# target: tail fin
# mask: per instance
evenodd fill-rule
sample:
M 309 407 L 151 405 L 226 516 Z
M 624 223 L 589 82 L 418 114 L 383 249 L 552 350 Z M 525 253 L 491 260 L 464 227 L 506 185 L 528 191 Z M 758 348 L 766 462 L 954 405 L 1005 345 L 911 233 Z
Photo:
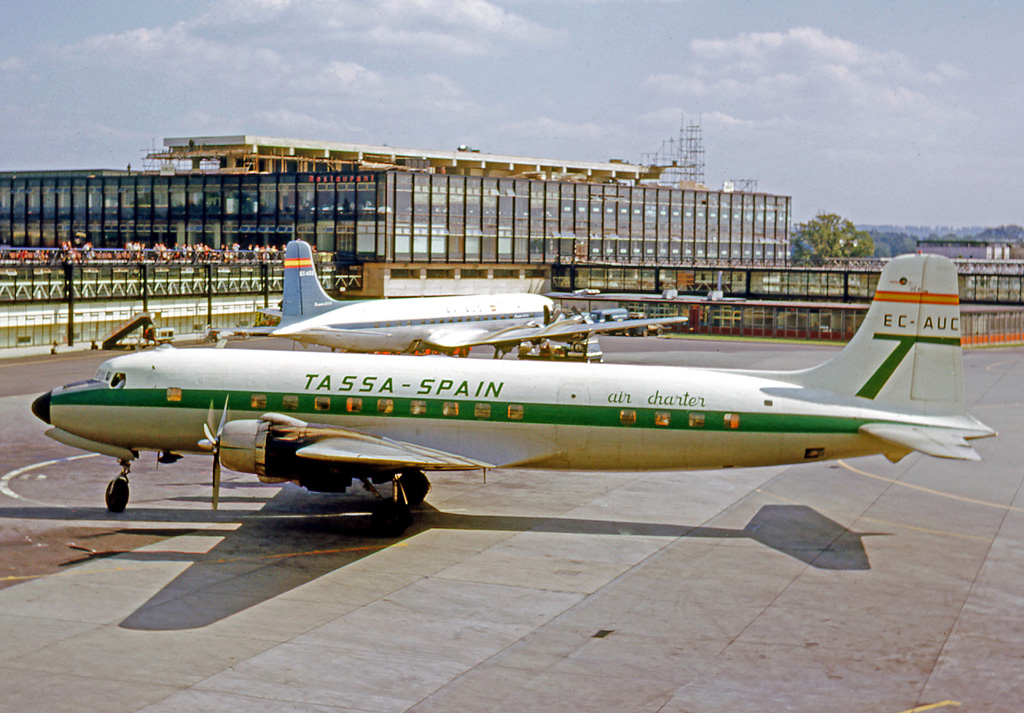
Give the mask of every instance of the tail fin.
M 282 313 L 283 320 L 299 317 L 309 317 L 334 308 L 338 304 L 328 296 L 318 280 L 312 258 L 312 250 L 309 244 L 300 240 L 293 240 L 286 245 Z
M 897 406 L 908 411 L 931 414 L 965 414 L 957 272 L 954 263 L 939 255 L 906 255 L 894 259 L 883 269 L 872 303 L 862 325 L 843 351 L 833 359 L 819 366 L 785 375 L 792 382 L 871 400 L 880 404 Z

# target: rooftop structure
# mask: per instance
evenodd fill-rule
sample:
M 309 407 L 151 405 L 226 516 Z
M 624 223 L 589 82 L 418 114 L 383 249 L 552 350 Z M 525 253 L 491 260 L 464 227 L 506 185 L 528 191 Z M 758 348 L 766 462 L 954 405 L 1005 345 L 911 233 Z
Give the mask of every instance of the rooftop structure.
M 154 170 L 174 171 L 184 163 L 186 168 L 234 173 L 309 173 L 401 168 L 451 175 L 532 178 L 551 180 L 576 180 L 596 183 L 629 182 L 658 178 L 660 170 L 617 161 L 603 162 L 584 162 L 486 153 L 464 146 L 452 151 L 427 150 L 342 142 L 312 141 L 244 135 L 230 136 L 165 138 L 165 151 L 149 153 L 146 158 Z

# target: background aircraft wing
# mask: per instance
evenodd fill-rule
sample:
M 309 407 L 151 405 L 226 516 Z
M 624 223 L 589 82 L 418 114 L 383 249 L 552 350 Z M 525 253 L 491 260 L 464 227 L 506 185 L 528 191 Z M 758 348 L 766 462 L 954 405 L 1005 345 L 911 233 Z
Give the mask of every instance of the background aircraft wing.
M 557 320 L 539 329 L 534 338 L 549 339 L 559 341 L 566 341 L 582 335 L 623 330 L 632 330 L 651 326 L 675 324 L 688 321 L 688 317 L 684 316 L 672 317 L 635 319 L 590 323 L 570 318 Z
M 275 336 L 290 337 L 297 335 L 307 335 L 311 337 L 318 335 L 329 336 L 333 334 L 338 335 L 352 335 L 386 337 L 390 337 L 393 333 L 380 329 L 361 329 L 326 326 L 305 326 L 297 323 L 273 328 L 272 334 Z
M 513 346 L 523 342 L 548 339 L 556 341 L 570 341 L 597 333 L 634 329 L 658 325 L 675 324 L 688 321 L 688 316 L 636 319 L 591 323 L 577 317 L 562 317 L 545 325 L 534 323 L 514 326 L 498 331 L 490 331 L 475 329 L 451 329 L 438 332 L 423 341 L 424 345 L 448 349 L 462 347 L 485 346 Z
M 516 344 L 522 341 L 530 339 L 539 329 L 535 326 L 515 326 L 496 331 L 469 328 L 463 329 L 448 329 L 432 333 L 429 337 L 422 340 L 423 345 L 436 348 L 449 349 L 489 345 L 501 345 Z
M 386 468 L 417 467 L 426 470 L 470 470 L 495 467 L 490 464 L 453 453 L 386 438 L 375 437 L 355 431 L 342 434 L 336 434 L 331 437 L 319 440 L 296 451 L 297 456 L 341 464 L 345 463 Z
M 261 327 L 251 326 L 244 326 L 222 329 L 208 328 L 206 331 L 206 338 L 212 341 L 236 339 L 243 339 L 248 337 L 261 336 L 270 336 L 278 328 L 274 326 L 265 326 Z
M 884 423 L 869 423 L 861 426 L 859 430 L 887 442 L 937 457 L 967 460 L 980 460 L 980 456 L 966 441 L 965 436 L 976 435 L 962 430 L 937 427 Z

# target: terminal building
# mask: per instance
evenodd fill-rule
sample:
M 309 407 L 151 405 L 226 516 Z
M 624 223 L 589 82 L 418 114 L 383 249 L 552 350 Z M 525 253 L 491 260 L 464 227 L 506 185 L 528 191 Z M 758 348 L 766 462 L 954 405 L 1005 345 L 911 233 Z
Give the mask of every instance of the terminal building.
M 344 143 L 305 141 L 248 136 L 166 138 L 163 150 L 148 155 L 142 170 L 0 172 L 0 247 L 45 247 L 89 243 L 95 249 L 141 246 L 278 247 L 297 237 L 332 255 L 339 282 L 354 296 L 418 295 L 552 289 L 552 275 L 565 277 L 565 265 L 678 265 L 699 262 L 757 263 L 785 259 L 789 250 L 790 196 L 714 190 L 698 185 L 661 185 L 662 169 L 615 161 L 596 163 L 489 154 L 464 147 L 453 151 L 433 151 Z
M 672 166 L 641 166 L 620 161 L 582 162 L 490 154 L 468 148 L 440 151 L 245 136 L 169 138 L 135 170 L 0 172 L 0 348 L 97 342 L 121 322 L 143 311 L 180 337 L 249 323 L 280 294 L 284 266 L 274 253 L 231 252 L 232 248 L 280 248 L 297 237 L 316 245 L 318 273 L 328 290 L 340 296 L 367 297 L 531 291 L 560 293 L 565 307 L 621 306 L 650 316 L 688 314 L 690 333 L 849 339 L 874 291 L 882 262 L 872 259 L 795 265 L 789 262 L 791 197 L 752 191 L 714 190 L 690 181 L 667 185 Z M 1024 341 L 1024 261 L 958 258 L 961 303 L 973 305 L 963 320 L 966 343 L 1003 343 Z M 68 259 L 58 247 L 91 245 L 88 260 Z M 186 246 L 216 249 L 211 257 L 181 250 Z M 124 251 L 129 243 L 136 248 L 167 247 L 167 252 Z

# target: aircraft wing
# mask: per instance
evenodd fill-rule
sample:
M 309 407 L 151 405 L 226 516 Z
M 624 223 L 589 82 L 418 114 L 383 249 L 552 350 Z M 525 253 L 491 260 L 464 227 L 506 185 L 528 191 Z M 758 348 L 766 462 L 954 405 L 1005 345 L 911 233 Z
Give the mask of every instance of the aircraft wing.
M 371 436 L 355 431 L 347 431 L 315 442 L 296 451 L 297 456 L 341 464 L 345 463 L 386 468 L 415 467 L 427 470 L 471 470 L 483 468 L 494 468 L 492 464 L 444 451 L 386 438 Z
M 559 341 L 566 341 L 582 335 L 597 333 L 636 329 L 650 326 L 674 324 L 689 321 L 687 316 L 635 319 L 591 323 L 570 318 L 557 320 L 541 328 L 535 338 L 549 339 Z
M 937 457 L 967 460 L 981 460 L 978 454 L 970 445 L 964 436 L 972 436 L 971 432 L 947 428 L 885 423 L 869 423 L 861 426 L 859 430 L 889 443 Z
M 529 341 L 549 339 L 556 341 L 570 341 L 590 334 L 639 328 L 648 326 L 673 324 L 688 321 L 687 316 L 674 317 L 624 320 L 620 321 L 592 323 L 572 317 L 558 319 L 546 325 L 534 323 L 509 327 L 500 331 L 472 330 L 447 330 L 432 335 L 423 342 L 430 346 L 449 348 L 494 345 L 507 346 Z
M 277 336 L 294 338 L 300 335 L 311 335 L 309 336 L 322 335 L 326 336 L 333 335 L 350 335 L 384 337 L 390 337 L 393 333 L 380 329 L 366 329 L 323 327 L 304 327 L 300 325 L 273 328 L 272 335 Z
M 530 339 L 537 330 L 537 326 L 515 326 L 496 331 L 489 331 L 481 329 L 448 329 L 436 332 L 422 340 L 423 344 L 430 347 L 448 349 L 489 345 L 501 345 L 516 344 L 522 341 Z
M 215 341 L 237 339 L 243 339 L 256 336 L 272 336 L 277 327 L 271 326 L 255 327 L 257 326 L 243 326 L 223 329 L 209 328 L 206 331 L 206 338 L 211 341 Z

